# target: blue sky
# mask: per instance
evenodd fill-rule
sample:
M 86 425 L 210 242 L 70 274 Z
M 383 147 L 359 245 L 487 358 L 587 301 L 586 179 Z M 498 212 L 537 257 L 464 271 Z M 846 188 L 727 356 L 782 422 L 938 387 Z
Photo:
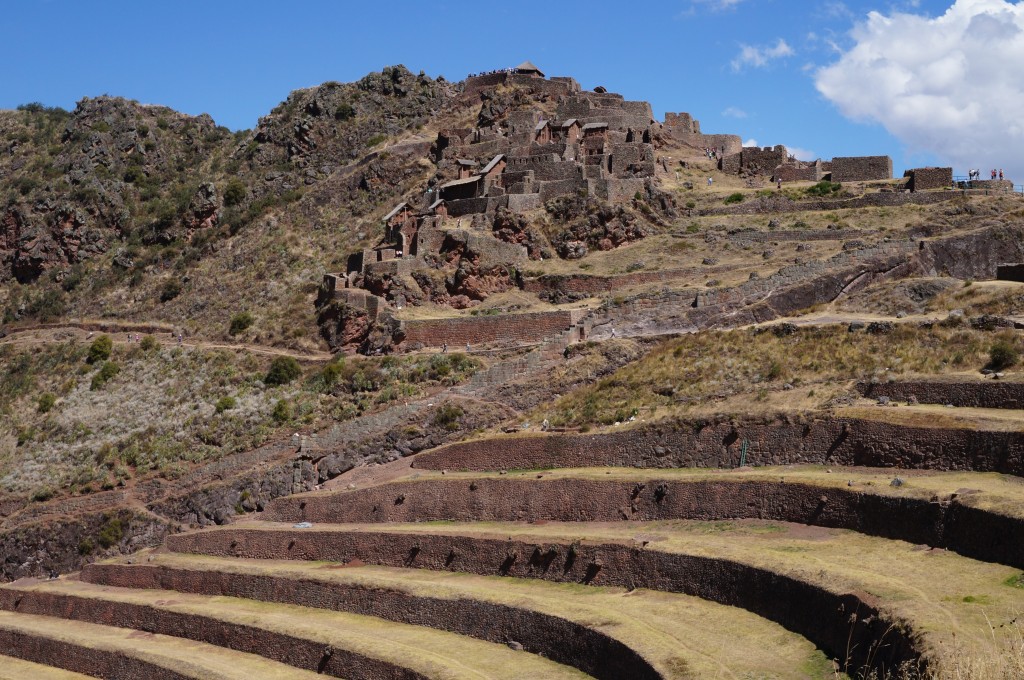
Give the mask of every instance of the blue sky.
M 907 107 L 891 87 L 876 88 L 893 70 L 879 71 L 877 53 L 902 42 L 886 19 L 913 20 L 906 38 L 926 41 L 954 0 L 649 0 L 643 3 L 605 2 L 471 2 L 440 0 L 430 3 L 395 0 L 387 3 L 216 1 L 145 2 L 66 0 L 6 0 L 1 24 L 7 65 L 0 74 L 0 108 L 33 101 L 70 108 L 83 96 L 111 94 L 169 106 L 193 114 L 206 112 L 231 129 L 250 128 L 291 90 L 331 80 L 350 81 L 386 65 L 398 64 L 458 81 L 469 72 L 509 66 L 530 58 L 550 75 L 572 75 L 587 88 L 602 85 L 629 98 L 650 100 L 659 119 L 665 111 L 689 111 L 701 120 L 704 131 L 734 133 L 763 145 L 783 144 L 816 157 L 889 154 L 899 169 L 930 163 L 952 163 L 965 173 L 974 146 L 952 158 L 943 147 L 941 129 L 923 140 L 915 120 L 929 118 L 928 106 L 900 127 L 890 123 Z M 1006 0 L 956 0 L 969 22 L 977 14 L 1021 7 Z M 979 168 L 999 164 L 1006 150 L 995 137 L 977 152 Z M 823 67 L 834 66 L 825 95 L 819 85 Z M 903 54 L 889 54 L 885 59 L 915 61 Z M 916 62 L 902 65 L 911 70 L 928 67 Z M 873 25 L 868 19 L 871 10 L 879 13 Z

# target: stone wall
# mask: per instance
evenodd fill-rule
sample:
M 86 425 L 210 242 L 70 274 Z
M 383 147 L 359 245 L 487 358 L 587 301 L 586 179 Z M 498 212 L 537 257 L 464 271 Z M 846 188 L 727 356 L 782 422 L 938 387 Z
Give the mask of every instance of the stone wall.
M 738 174 L 742 172 L 752 174 L 759 174 L 769 176 L 773 175 L 775 168 L 785 163 L 789 157 L 786 148 L 780 144 L 774 147 L 744 147 L 739 153 L 719 159 L 719 169 L 730 174 Z
M 543 204 L 540 193 L 527 193 L 525 194 L 512 194 L 508 196 L 508 208 L 516 212 L 524 212 L 541 208 Z
M 936 167 L 929 167 L 925 168 L 918 168 L 905 171 L 904 177 L 909 179 L 907 185 L 910 191 L 921 191 L 935 189 L 947 189 L 951 187 L 953 183 L 952 167 L 946 167 L 942 168 Z
M 1024 476 L 1024 433 L 992 430 L 916 427 L 864 419 L 834 418 L 802 422 L 704 424 L 698 421 L 670 421 L 607 433 L 586 435 L 512 436 L 457 443 L 419 454 L 413 463 L 416 468 L 459 470 L 529 469 L 550 467 L 731 468 L 740 465 L 743 445 L 747 441 L 746 464 L 752 466 L 800 464 L 804 463 L 893 468 L 996 472 Z
M 892 179 L 893 173 L 892 159 L 887 156 L 870 156 L 866 157 L 833 157 L 831 178 L 832 182 L 843 182 L 881 180 Z
M 855 387 L 864 396 L 870 398 L 885 397 L 898 401 L 906 401 L 915 400 L 921 403 L 951 405 L 958 407 L 971 407 L 1005 409 L 1024 409 L 1024 383 L 999 380 L 973 381 L 914 380 L 874 383 L 860 382 Z
M 570 328 L 576 320 L 572 311 L 555 311 L 511 315 L 467 317 L 402 321 L 399 333 L 403 345 L 419 345 L 427 347 L 439 347 L 446 343 L 450 348 L 456 349 L 468 343 L 472 345 L 489 344 L 535 344 Z
M 614 276 L 601 276 L 582 274 L 560 275 L 549 275 L 524 281 L 523 290 L 536 294 L 545 292 L 573 296 L 584 295 L 588 296 L 615 292 L 632 286 L 668 283 L 682 279 L 697 276 L 705 272 L 707 268 L 701 269 L 691 269 L 636 272 Z
M 167 545 L 172 551 L 251 559 L 297 559 L 414 568 L 543 579 L 553 581 L 678 592 L 745 609 L 801 634 L 828 653 L 849 660 L 852 668 L 892 669 L 906 662 L 927 664 L 917 644 L 918 632 L 907 622 L 878 609 L 871 601 L 877 598 L 858 595 L 854 583 L 827 583 L 811 569 L 773 570 L 761 564 L 693 553 L 661 551 L 656 542 L 643 546 L 622 542 L 572 541 L 566 538 L 512 538 L 445 533 L 443 526 L 437 533 L 359 530 L 354 532 L 314 527 L 297 532 L 293 529 L 233 529 L 168 536 Z
M 996 279 L 1002 281 L 1024 282 L 1024 264 L 1002 264 L 997 266 Z
M 85 571 L 81 577 L 88 582 L 122 588 L 161 590 L 217 596 L 226 596 L 352 613 L 449 631 L 501 644 L 513 639 L 521 643 L 525 650 L 577 668 L 590 676 L 603 680 L 629 677 L 638 680 L 660 680 L 662 676 L 639 654 L 614 638 L 580 623 L 522 606 L 456 597 L 415 595 L 400 588 L 388 588 L 378 585 L 371 590 L 360 585 L 313 578 L 299 578 L 161 566 L 107 564 Z M 353 677 L 350 669 L 343 673 L 343 677 Z

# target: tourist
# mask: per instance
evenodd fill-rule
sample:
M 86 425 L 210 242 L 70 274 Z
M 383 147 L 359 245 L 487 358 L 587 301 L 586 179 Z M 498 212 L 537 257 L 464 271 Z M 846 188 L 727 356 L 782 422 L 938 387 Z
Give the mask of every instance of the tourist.
M 999 180 L 1002 181 L 1003 181 L 1004 177 L 1003 170 L 1001 169 L 999 169 L 998 176 Z
M 442 344 L 441 351 L 443 353 L 447 353 L 447 344 L 446 342 Z
M 777 190 L 781 190 L 782 182 L 781 178 L 777 178 Z
M 707 181 L 707 186 L 710 187 L 712 186 L 713 182 L 713 178 L 711 177 L 709 177 Z

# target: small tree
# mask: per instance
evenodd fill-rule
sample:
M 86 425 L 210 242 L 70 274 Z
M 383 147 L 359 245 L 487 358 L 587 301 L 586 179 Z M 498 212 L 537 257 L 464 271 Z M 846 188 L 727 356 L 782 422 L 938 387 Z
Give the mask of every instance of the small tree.
M 101 335 L 94 340 L 89 349 L 87 357 L 87 362 L 93 364 L 110 359 L 112 351 L 113 342 L 110 336 L 105 335 Z
M 1015 346 L 1009 342 L 1005 341 L 1000 341 L 991 346 L 989 353 L 990 361 L 989 360 L 988 368 L 994 371 L 999 371 L 1010 367 L 1016 364 L 1019 360 L 1019 352 Z
M 55 405 L 56 399 L 54 395 L 48 392 L 40 395 L 38 402 L 38 413 L 48 413 L 53 407 Z
M 292 419 L 292 408 L 287 400 L 282 399 L 277 401 L 273 410 L 272 415 L 273 420 L 278 424 L 283 424 Z
M 243 332 L 252 326 L 254 322 L 254 318 L 252 314 L 246 311 L 235 314 L 231 317 L 229 329 L 229 334 L 233 336 Z
M 226 206 L 234 206 L 243 202 L 247 192 L 245 184 L 236 178 L 229 181 L 227 186 L 224 191 L 224 202 Z
M 217 401 L 215 405 L 215 411 L 219 414 L 226 410 L 230 410 L 236 408 L 237 402 L 235 398 L 231 396 L 224 396 Z
M 271 364 L 267 374 L 264 380 L 265 384 L 272 386 L 287 384 L 301 375 L 301 368 L 295 358 L 284 356 L 279 356 L 274 359 Z
M 180 294 L 182 289 L 179 281 L 175 279 L 171 279 L 166 282 L 161 291 L 160 296 L 160 302 L 167 302 L 174 299 Z
M 119 365 L 114 362 L 106 361 L 102 366 L 98 372 L 93 377 L 90 386 L 90 390 L 95 391 L 101 389 L 107 382 L 118 374 L 120 370 Z

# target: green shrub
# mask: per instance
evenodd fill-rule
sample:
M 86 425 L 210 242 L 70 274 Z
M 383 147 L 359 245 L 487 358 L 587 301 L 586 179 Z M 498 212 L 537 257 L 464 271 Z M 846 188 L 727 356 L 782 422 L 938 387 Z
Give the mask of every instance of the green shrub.
M 120 542 L 124 534 L 121 520 L 115 517 L 108 520 L 101 528 L 97 536 L 97 540 L 101 547 L 105 549 L 109 548 Z
M 93 377 L 91 382 L 90 389 L 94 391 L 101 389 L 107 382 L 118 374 L 120 370 L 119 365 L 114 362 L 106 361 L 102 366 L 98 372 Z
M 1019 351 L 1014 345 L 1006 341 L 999 341 L 990 348 L 989 354 L 990 360 L 987 367 L 994 371 L 1000 371 L 1016 364 L 1019 360 Z
M 433 424 L 451 431 L 455 431 L 459 429 L 459 420 L 464 414 L 464 410 L 459 406 L 449 403 L 445 403 L 437 409 L 433 418 Z
M 87 538 L 83 538 L 78 545 L 78 553 L 83 556 L 86 556 L 92 554 L 95 548 L 95 547 L 91 539 Z
M 141 349 L 147 352 L 159 349 L 160 345 L 154 336 L 150 335 L 147 335 L 142 338 L 140 345 Z
M 233 336 L 243 332 L 252 326 L 254 322 L 254 318 L 252 314 L 246 311 L 235 314 L 231 317 L 229 329 L 229 334 Z
M 229 207 L 238 205 L 244 201 L 247 191 L 245 184 L 236 178 L 229 181 L 224 191 L 224 204 Z
M 323 368 L 320 375 L 321 380 L 325 388 L 329 389 L 335 385 L 342 375 L 344 368 L 343 360 L 339 362 L 332 362 Z
M 93 364 L 108 360 L 111 356 L 113 344 L 112 337 L 105 335 L 101 335 L 94 340 L 90 346 L 87 356 L 87 362 Z
M 356 114 L 354 109 L 348 102 L 342 102 L 334 113 L 334 118 L 339 121 L 344 121 L 351 118 Z
M 841 183 L 835 183 L 824 180 L 810 187 L 805 190 L 808 195 L 815 196 L 828 196 L 839 192 L 842 188 Z
M 745 197 L 742 193 L 737 192 L 728 196 L 724 201 L 725 204 L 735 204 L 743 202 Z
M 283 399 L 277 401 L 273 410 L 272 415 L 273 420 L 278 424 L 283 424 L 291 420 L 292 416 L 292 408 L 288 401 Z
M 160 302 L 167 302 L 175 298 L 180 294 L 182 289 L 179 281 L 175 279 L 172 279 L 167 281 L 161 291 L 160 298 Z
M 367 146 L 372 147 L 376 146 L 382 143 L 387 139 L 387 135 L 382 134 L 378 134 L 371 137 L 367 140 Z
M 55 405 L 56 399 L 54 395 L 50 393 L 44 393 L 39 398 L 37 407 L 38 413 L 48 413 L 53 407 Z
M 52 487 L 44 486 L 34 490 L 31 495 L 31 500 L 34 502 L 44 502 L 49 500 L 54 497 L 55 493 Z
M 237 402 L 235 398 L 231 396 L 224 396 L 215 403 L 215 407 L 216 413 L 220 414 L 226 410 L 230 410 L 236 408 Z
M 301 368 L 295 358 L 283 356 L 275 358 L 272 362 L 264 380 L 265 384 L 273 386 L 287 384 L 301 375 Z

